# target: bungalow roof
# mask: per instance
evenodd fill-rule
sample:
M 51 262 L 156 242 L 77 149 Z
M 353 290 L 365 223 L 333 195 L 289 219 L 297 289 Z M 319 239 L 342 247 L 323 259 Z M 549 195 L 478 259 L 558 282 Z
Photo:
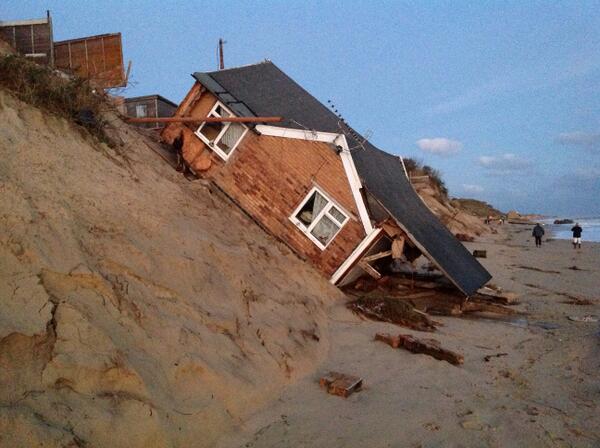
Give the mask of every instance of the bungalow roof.
M 359 175 L 364 186 L 380 202 L 420 249 L 429 256 L 457 287 L 467 295 L 471 295 L 492 277 L 485 269 L 433 214 L 417 194 L 406 175 L 400 157 L 382 151 L 358 135 L 327 107 L 321 103 L 269 60 L 257 64 L 205 73 L 193 73 L 195 78 L 240 116 L 264 116 L 275 115 L 284 117 L 283 122 L 271 124 L 274 126 L 345 134 Z

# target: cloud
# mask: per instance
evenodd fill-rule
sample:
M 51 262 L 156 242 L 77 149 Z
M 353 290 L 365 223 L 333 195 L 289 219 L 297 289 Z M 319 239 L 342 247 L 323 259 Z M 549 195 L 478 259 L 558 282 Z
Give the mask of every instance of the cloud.
M 600 149 L 600 133 L 571 132 L 567 133 L 562 133 L 557 137 L 556 141 L 563 145 L 573 146 L 577 146 L 582 147 L 588 149 Z
M 575 171 L 573 177 L 580 180 L 589 180 L 593 181 L 596 180 L 600 180 L 600 168 L 596 167 L 587 167 L 585 168 L 580 168 Z
M 484 191 L 484 189 L 482 186 L 473 184 L 462 184 L 462 187 L 465 192 L 474 193 L 480 193 Z
M 439 137 L 437 138 L 425 138 L 421 139 L 416 142 L 417 145 L 422 151 L 441 156 L 448 156 L 453 155 L 457 153 L 462 149 L 463 145 L 460 141 Z
M 478 159 L 478 164 L 484 168 L 499 174 L 505 174 L 516 171 L 522 171 L 527 169 L 531 166 L 531 162 L 516 155 L 511 153 L 507 153 L 497 156 L 480 156 Z

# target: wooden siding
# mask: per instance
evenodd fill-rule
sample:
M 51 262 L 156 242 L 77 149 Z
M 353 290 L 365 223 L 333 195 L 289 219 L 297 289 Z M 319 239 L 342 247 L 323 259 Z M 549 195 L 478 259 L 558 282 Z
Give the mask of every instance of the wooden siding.
M 144 96 L 146 97 L 129 98 L 125 99 L 125 114 L 129 117 L 137 117 L 136 108 L 139 105 L 146 105 L 147 109 L 147 117 L 172 117 L 177 107 L 171 103 L 164 100 L 157 95 Z M 135 123 L 136 126 L 147 128 L 161 128 L 164 126 L 159 123 Z
M 309 260 L 329 278 L 365 236 L 364 232 L 340 156 L 328 143 L 259 135 L 250 130 L 228 160 L 224 161 L 205 145 L 204 153 L 208 153 L 210 158 L 209 168 L 199 174 L 212 180 L 263 226 L 274 235 L 284 241 L 302 257 Z M 315 184 L 352 215 L 341 230 L 323 251 L 288 219 Z M 216 97 L 205 91 L 189 110 L 178 110 L 178 114 L 195 117 L 205 117 L 216 102 Z
M 121 33 L 115 33 L 81 38 L 54 43 L 54 52 L 55 66 L 60 69 L 70 71 L 81 77 L 89 79 L 95 87 L 106 88 L 121 87 L 126 86 L 122 52 Z
M 158 112 L 157 116 L 160 117 L 169 117 L 173 116 L 175 112 L 177 107 L 174 105 L 168 102 L 161 100 L 161 98 L 157 98 Z
M 30 56 L 33 61 L 44 64 L 52 64 L 52 52 L 53 48 L 52 39 L 52 27 L 51 22 L 48 18 L 44 23 L 36 23 L 28 24 L 27 21 L 23 21 L 24 25 L 14 21 L 12 25 L 2 25 L 0 22 L 0 38 L 8 43 L 21 55 L 36 55 L 43 54 L 46 56 L 40 57 L 36 57 Z M 41 21 L 31 21 L 35 23 Z

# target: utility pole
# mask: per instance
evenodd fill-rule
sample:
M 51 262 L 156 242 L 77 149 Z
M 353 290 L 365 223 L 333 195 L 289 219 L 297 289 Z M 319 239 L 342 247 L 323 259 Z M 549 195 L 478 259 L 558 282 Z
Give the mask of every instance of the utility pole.
M 225 42 L 221 37 L 219 40 L 219 65 L 219 69 L 222 70 L 225 68 L 224 64 L 224 60 L 223 47 L 225 43 Z

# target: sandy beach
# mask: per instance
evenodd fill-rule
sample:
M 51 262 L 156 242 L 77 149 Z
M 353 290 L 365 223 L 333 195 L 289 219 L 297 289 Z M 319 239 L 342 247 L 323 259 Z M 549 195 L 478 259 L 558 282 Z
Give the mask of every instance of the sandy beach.
M 276 402 L 239 425 L 237 434 L 221 440 L 219 447 L 399 447 L 600 447 L 600 418 L 597 408 L 600 399 L 599 346 L 599 326 L 597 322 L 575 322 L 568 317 L 600 316 L 599 280 L 600 244 L 584 243 L 582 250 L 574 250 L 569 241 L 548 239 L 539 250 L 534 246 L 530 226 L 506 225 L 499 228 L 499 233 L 466 245 L 471 249 L 485 249 L 488 257 L 481 261 L 493 275 L 493 284 L 519 294 L 520 304 L 515 308 L 527 314 L 513 319 L 438 317 L 444 325 L 434 336 L 446 347 L 464 354 L 464 365 L 457 367 L 424 355 L 415 355 L 372 340 L 376 332 L 403 333 L 426 337 L 430 335 L 383 323 L 363 320 L 347 311 L 340 301 L 330 308 L 331 341 L 328 356 L 315 372 L 285 390 Z M 346 399 L 326 394 L 318 385 L 319 377 L 331 369 L 364 377 L 364 389 Z M 592 300 L 593 304 L 584 306 L 566 303 L 573 298 Z M 506 353 L 485 361 L 484 356 Z

